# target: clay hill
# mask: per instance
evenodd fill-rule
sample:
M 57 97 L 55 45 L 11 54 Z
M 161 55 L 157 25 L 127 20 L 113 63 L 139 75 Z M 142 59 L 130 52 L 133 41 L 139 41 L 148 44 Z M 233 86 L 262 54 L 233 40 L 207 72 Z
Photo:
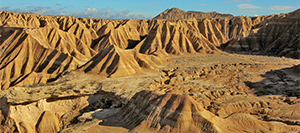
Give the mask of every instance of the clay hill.
M 230 18 L 234 17 L 233 15 L 229 14 L 224 14 L 216 12 L 205 12 L 187 11 L 187 12 L 182 10 L 178 8 L 171 8 L 166 10 L 155 17 L 153 18 L 156 19 L 167 19 L 171 20 L 181 19 L 186 19 L 197 18 L 195 19 L 202 18 Z
M 65 16 L 47 16 L 35 14 L 0 11 L 0 132 L 15 132 L 34 133 L 51 132 L 167 132 L 300 132 L 299 115 L 300 94 L 299 63 L 299 31 L 300 9 L 290 13 L 255 17 L 235 16 L 213 12 L 209 13 L 183 11 L 177 8 L 172 8 L 165 11 L 153 19 L 147 20 L 114 20 L 96 19 Z
M 300 57 L 299 49 L 300 49 L 299 29 L 299 25 L 300 9 L 299 9 L 291 13 L 285 15 L 285 17 L 273 17 L 272 22 L 266 23 L 266 26 L 259 28 L 250 33 L 249 36 L 242 38 L 236 38 L 229 41 L 223 45 L 223 49 L 227 50 L 238 51 L 247 51 L 249 52 L 263 54 L 277 56 L 286 56 L 295 58 L 299 59 Z M 253 29 L 256 29 L 254 26 Z

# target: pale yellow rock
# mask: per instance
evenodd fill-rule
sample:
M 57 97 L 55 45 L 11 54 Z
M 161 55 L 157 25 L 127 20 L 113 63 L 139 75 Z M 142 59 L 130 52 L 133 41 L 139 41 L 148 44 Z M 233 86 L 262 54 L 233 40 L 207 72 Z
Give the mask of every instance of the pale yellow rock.
M 55 133 L 59 131 L 60 129 L 60 125 L 59 120 L 56 115 L 49 111 L 45 111 L 41 116 L 36 126 L 37 133 Z
M 34 125 L 24 122 L 22 122 L 19 124 L 20 126 L 19 125 L 20 133 L 36 133 L 36 129 Z

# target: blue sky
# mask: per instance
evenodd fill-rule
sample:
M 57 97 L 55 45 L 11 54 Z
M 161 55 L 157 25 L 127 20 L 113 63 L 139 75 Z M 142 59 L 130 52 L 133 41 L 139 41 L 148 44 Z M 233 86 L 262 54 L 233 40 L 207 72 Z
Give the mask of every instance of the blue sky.
M 167 9 L 173 8 L 174 7 L 179 8 L 185 11 L 194 11 L 209 12 L 216 11 L 220 13 L 229 13 L 238 16 L 244 15 L 247 16 L 266 15 L 284 13 L 290 12 L 295 10 L 299 8 L 300 4 L 300 0 L 209 0 L 163 0 L 159 1 L 151 0 L 105 0 L 50 0 L 43 1 L 39 0 L 0 0 L 0 10 L 20 12 L 29 12 L 46 15 L 65 15 L 74 16 L 95 18 L 114 19 L 125 19 L 129 18 L 140 19 L 147 19 L 152 18 Z

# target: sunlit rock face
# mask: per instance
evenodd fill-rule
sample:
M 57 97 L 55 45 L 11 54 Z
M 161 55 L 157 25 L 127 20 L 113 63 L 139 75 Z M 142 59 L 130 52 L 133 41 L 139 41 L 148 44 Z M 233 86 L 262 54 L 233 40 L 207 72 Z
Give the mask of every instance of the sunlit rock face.
M 46 16 L 28 13 L 19 13 L 0 11 L 0 132 L 44 133 L 65 132 L 207 132 L 299 132 L 300 87 L 299 70 L 299 17 L 299 9 L 291 13 L 256 17 L 235 16 L 213 12 L 207 13 L 190 11 L 186 12 L 174 7 L 165 11 L 153 19 L 145 20 L 111 20 L 84 18 L 65 16 Z

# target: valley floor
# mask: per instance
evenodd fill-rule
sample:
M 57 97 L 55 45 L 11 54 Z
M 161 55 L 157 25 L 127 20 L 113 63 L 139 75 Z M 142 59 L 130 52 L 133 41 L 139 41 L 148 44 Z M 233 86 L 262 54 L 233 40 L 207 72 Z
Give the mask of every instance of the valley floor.
M 130 76 L 114 78 L 104 78 L 100 76 L 74 71 L 64 74 L 57 81 L 45 84 L 37 84 L 29 86 L 17 87 L 12 87 L 6 90 L 0 92 L 2 114 L 6 114 L 15 121 L 18 129 L 27 131 L 32 130 L 38 130 L 43 127 L 42 124 L 43 119 L 52 123 L 62 131 L 59 132 L 135 132 L 139 131 L 148 132 L 171 132 L 178 131 L 176 125 L 172 126 L 172 121 L 168 123 L 163 116 L 158 115 L 160 120 L 154 120 L 150 119 L 151 115 L 139 114 L 144 118 L 136 118 L 138 121 L 128 116 L 121 115 L 128 110 L 136 110 L 132 112 L 139 113 L 138 107 L 143 107 L 145 103 L 154 106 L 150 109 L 146 108 L 152 115 L 164 109 L 171 110 L 175 103 L 168 101 L 162 108 L 160 104 L 151 103 L 151 99 L 143 99 L 137 100 L 138 95 L 143 95 L 143 90 L 152 91 L 148 93 L 159 99 L 162 95 L 162 100 L 169 94 L 176 95 L 176 98 L 182 96 L 192 98 L 191 105 L 184 105 L 188 102 L 179 100 L 178 106 L 183 104 L 184 108 L 188 108 L 196 106 L 200 111 L 193 112 L 193 109 L 186 111 L 176 108 L 175 112 L 179 115 L 185 115 L 188 113 L 196 114 L 215 124 L 210 131 L 227 132 L 238 132 L 242 130 L 246 132 L 272 132 L 299 131 L 300 107 L 299 93 L 300 87 L 299 66 L 300 60 L 287 58 L 221 53 L 217 54 L 194 54 L 178 56 L 168 56 L 168 62 L 160 66 L 154 70 L 145 69 L 142 73 Z M 52 118 L 46 118 L 45 112 L 49 112 L 58 118 L 58 123 Z M 164 116 L 175 121 L 180 121 L 174 116 Z M 208 112 L 214 118 L 205 118 L 208 116 L 200 116 Z M 237 125 L 229 129 L 225 128 L 231 126 L 228 121 Z M 187 123 L 197 125 L 191 121 Z M 166 128 L 169 123 L 170 129 Z M 227 120 L 227 125 L 223 122 Z M 188 124 L 184 122 L 180 124 Z M 153 125 L 160 125 L 159 127 Z

